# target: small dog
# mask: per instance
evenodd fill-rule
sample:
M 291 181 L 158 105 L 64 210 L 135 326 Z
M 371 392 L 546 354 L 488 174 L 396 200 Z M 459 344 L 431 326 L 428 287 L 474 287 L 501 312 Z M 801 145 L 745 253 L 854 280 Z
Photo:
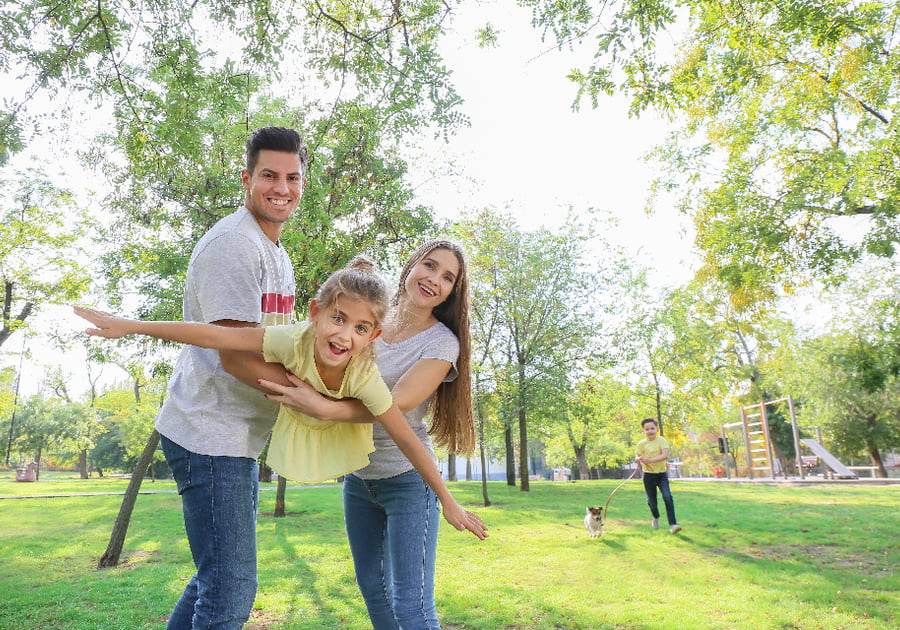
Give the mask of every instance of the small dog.
M 603 508 L 598 506 L 599 507 L 587 507 L 584 523 L 592 539 L 602 536 L 603 532 L 603 525 L 602 514 Z

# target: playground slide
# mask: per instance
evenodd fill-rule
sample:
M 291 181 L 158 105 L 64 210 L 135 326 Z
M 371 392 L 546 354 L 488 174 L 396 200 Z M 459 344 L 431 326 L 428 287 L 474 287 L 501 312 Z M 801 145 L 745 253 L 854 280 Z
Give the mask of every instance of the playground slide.
M 857 475 L 845 466 L 819 443 L 814 439 L 800 439 L 800 441 L 821 459 L 827 467 L 831 469 L 838 478 L 856 479 Z

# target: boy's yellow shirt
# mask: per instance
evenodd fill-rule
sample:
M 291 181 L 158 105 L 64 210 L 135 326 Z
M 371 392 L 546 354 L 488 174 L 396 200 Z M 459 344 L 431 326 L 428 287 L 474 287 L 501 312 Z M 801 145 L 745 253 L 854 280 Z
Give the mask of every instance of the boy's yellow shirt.
M 636 454 L 648 458 L 658 457 L 664 449 L 668 449 L 668 444 L 664 437 L 657 436 L 654 440 L 643 439 L 636 445 Z M 667 459 L 654 462 L 642 464 L 643 472 L 650 473 L 663 473 L 667 471 Z

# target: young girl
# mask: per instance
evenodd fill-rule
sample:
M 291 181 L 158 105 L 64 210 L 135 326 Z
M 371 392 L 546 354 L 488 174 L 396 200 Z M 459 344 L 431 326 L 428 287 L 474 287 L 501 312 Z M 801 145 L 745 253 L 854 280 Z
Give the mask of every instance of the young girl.
M 378 368 L 392 391 L 393 398 L 420 439 L 431 451 L 431 440 L 453 452 L 468 454 L 474 449 L 475 435 L 471 402 L 467 267 L 463 250 L 453 241 L 435 240 L 421 245 L 406 262 L 384 326 L 384 333 L 376 342 Z M 398 443 L 376 425 L 375 446 L 369 465 L 344 478 L 345 521 L 360 591 L 364 597 L 374 630 L 403 630 L 440 629 L 434 598 L 435 570 L 439 514 L 435 498 Z M 284 371 L 262 384 L 274 393 L 269 398 L 318 418 L 345 421 L 370 417 L 358 401 L 328 399 Z M 424 422 L 430 415 L 430 428 Z
M 445 485 L 431 456 L 410 428 L 375 366 L 370 344 L 381 334 L 381 323 L 387 308 L 387 289 L 368 259 L 357 257 L 345 268 L 334 273 L 320 288 L 317 298 L 310 302 L 309 321 L 294 325 L 259 328 L 233 328 L 195 322 L 158 322 L 124 319 L 91 309 L 75 307 L 74 312 L 96 326 L 87 330 L 88 335 L 115 338 L 130 334 L 141 334 L 208 348 L 263 352 L 266 361 L 281 363 L 300 379 L 322 394 L 335 399 L 350 397 L 359 399 L 372 415 L 391 436 L 441 500 L 445 518 L 459 530 L 467 529 L 483 540 L 487 530 L 477 516 L 458 505 Z M 282 406 L 273 432 L 268 461 L 274 470 L 288 478 L 309 481 L 318 481 L 341 475 L 368 464 L 368 454 L 374 450 L 371 423 L 330 422 L 316 419 Z

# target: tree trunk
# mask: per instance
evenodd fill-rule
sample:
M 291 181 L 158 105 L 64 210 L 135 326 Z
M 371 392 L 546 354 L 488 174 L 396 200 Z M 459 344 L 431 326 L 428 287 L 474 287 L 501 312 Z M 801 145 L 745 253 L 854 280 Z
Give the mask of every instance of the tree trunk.
M 504 429 L 504 433 L 506 456 L 506 469 L 507 485 L 512 486 L 516 486 L 515 454 L 512 437 L 511 426 L 507 424 Z
M 520 407 L 519 414 L 519 429 L 520 483 L 520 491 L 525 492 L 530 491 L 528 446 L 526 416 L 524 407 Z
M 453 453 L 448 453 L 448 481 L 457 481 L 456 462 L 456 455 Z
M 487 457 L 485 452 L 484 423 L 481 407 L 480 398 L 477 398 L 478 402 L 477 411 L 477 425 L 478 437 L 479 453 L 482 475 L 481 473 L 482 480 L 481 480 L 483 500 L 483 504 L 486 508 L 491 505 L 491 501 L 489 500 L 487 483 L 488 479 Z
M 35 480 L 38 481 L 40 480 L 40 474 L 41 466 L 40 466 L 42 454 L 42 448 L 38 447 L 35 460 L 34 460 L 37 465 L 35 472 Z
M 483 445 L 480 448 L 480 455 L 482 475 L 481 483 L 482 487 L 483 505 L 486 507 L 492 505 L 488 495 L 487 462 L 486 454 Z
M 98 568 L 114 567 L 118 565 L 131 516 L 143 478 L 153 459 L 160 437 L 159 433 L 154 429 L 150 436 L 139 461 L 135 467 L 114 525 L 109 543 L 105 552 L 98 562 Z
M 286 515 L 285 506 L 286 484 L 286 478 L 279 475 L 277 484 L 275 509 L 273 515 L 275 517 L 283 517 Z
M 518 390 L 517 397 L 518 401 L 519 433 L 520 475 L 521 480 L 520 491 L 525 492 L 530 491 L 529 468 L 529 459 L 527 427 L 525 384 L 525 372 L 526 366 L 524 360 L 520 359 L 518 370 Z
M 82 449 L 79 453 L 78 464 L 81 479 L 87 479 L 89 478 L 87 466 L 87 449 Z
M 586 446 L 575 447 L 575 453 L 580 479 L 585 480 L 590 480 L 590 472 L 586 462 Z
M 465 476 L 465 480 L 470 482 L 473 478 L 472 462 L 471 458 L 466 458 Z
M 867 442 L 866 446 L 873 466 L 877 466 L 878 470 L 878 477 L 883 478 L 887 478 L 887 473 L 879 450 L 875 444 Z

